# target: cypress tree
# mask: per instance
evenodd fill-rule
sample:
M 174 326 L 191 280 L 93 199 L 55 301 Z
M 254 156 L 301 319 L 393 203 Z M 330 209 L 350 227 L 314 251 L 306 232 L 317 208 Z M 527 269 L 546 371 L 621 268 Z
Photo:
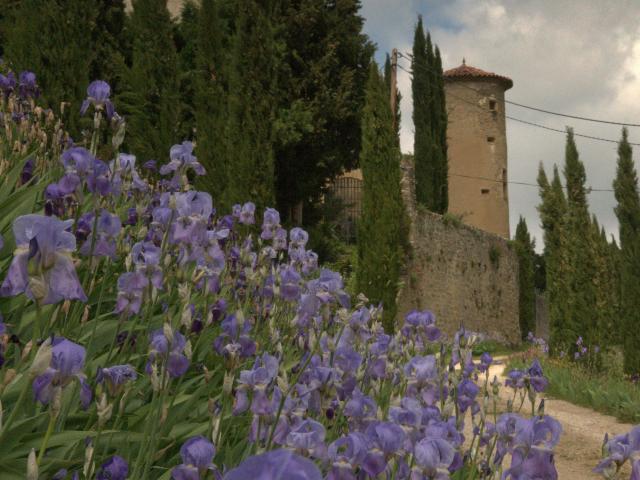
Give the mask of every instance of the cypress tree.
M 438 201 L 437 210 L 440 214 L 446 212 L 448 208 L 448 173 L 447 140 L 447 120 L 446 103 L 444 87 L 444 81 L 441 56 L 439 48 L 436 45 L 434 66 L 435 76 L 435 89 L 434 110 L 436 113 L 434 117 L 434 142 L 436 146 L 437 158 L 436 167 L 436 183 L 439 202 Z
M 414 137 L 414 151 L 416 199 L 418 203 L 424 205 L 433 211 L 435 195 L 433 188 L 433 164 L 431 160 L 432 131 L 430 109 L 430 99 L 432 95 L 430 77 L 430 66 L 428 62 L 427 45 L 423 27 L 422 17 L 420 15 L 414 34 L 412 57 L 412 86 Z
M 130 39 L 125 29 L 126 19 L 125 5 L 124 0 L 104 0 L 97 2 L 97 16 L 93 33 L 92 45 L 95 55 L 90 67 L 90 80 L 103 80 L 109 83 L 113 92 L 119 92 L 126 69 L 126 63 L 130 56 Z
M 219 0 L 203 0 L 200 9 L 197 47 L 196 51 L 195 106 L 195 116 L 198 159 L 206 168 L 206 175 L 196 178 L 198 188 L 210 192 L 216 201 L 220 201 L 224 189 L 227 183 L 227 170 L 228 166 L 227 149 L 229 70 L 229 52 L 232 30 L 229 20 L 232 17 Z
M 402 245 L 406 244 L 406 215 L 402 200 L 400 186 L 400 154 L 392 124 L 392 114 L 388 100 L 387 89 L 374 61 L 370 68 L 370 73 L 366 91 L 366 101 L 363 114 L 362 146 L 360 160 L 364 183 L 362 202 L 362 217 L 360 221 L 357 250 L 358 258 L 356 278 L 358 291 L 364 292 L 372 302 L 381 302 L 384 307 L 384 323 L 386 331 L 392 331 L 394 318 L 396 313 L 396 299 L 402 259 Z
M 128 70 L 126 83 L 119 98 L 118 106 L 127 119 L 127 147 L 142 159 L 154 158 L 163 163 L 168 156 L 168 152 L 171 145 L 181 140 L 177 136 L 177 127 L 180 119 L 179 86 L 177 70 L 177 58 L 173 35 L 173 24 L 166 6 L 166 0 L 134 0 L 132 13 L 129 20 L 129 27 L 132 44 L 132 53 L 131 66 Z
M 523 340 L 526 339 L 529 332 L 535 332 L 535 243 L 529 233 L 525 219 L 521 215 L 516 229 L 515 238 L 515 247 L 519 262 L 519 311 L 520 327 Z
M 274 18 L 277 1 L 248 0 L 237 3 L 235 36 L 233 40 L 229 89 L 227 144 L 226 151 L 229 162 L 227 184 L 223 198 L 227 206 L 249 200 L 254 201 L 259 211 L 268 206 L 273 206 L 275 201 L 275 161 L 273 148 L 277 79 L 281 49 L 275 34 Z
M 70 102 L 70 108 L 66 109 L 67 127 L 75 130 L 78 123 L 78 113 L 88 85 L 90 68 L 96 53 L 90 47 L 95 26 L 97 7 L 97 0 L 70 0 L 63 2 L 52 0 L 22 0 L 12 13 L 10 22 L 4 22 L 6 40 L 4 46 L 5 59 L 15 71 L 29 70 L 35 73 L 42 92 L 43 100 L 57 112 L 62 102 Z
M 178 77 L 180 97 L 180 119 L 178 127 L 178 134 L 180 139 L 194 139 L 196 127 L 195 115 L 196 103 L 197 62 L 199 43 L 199 8 L 194 0 L 188 0 L 183 4 L 180 16 L 180 22 L 176 25 L 175 34 L 175 41 L 178 58 Z
M 412 83 L 413 105 L 416 200 L 434 212 L 444 213 L 448 206 L 448 167 L 446 155 L 446 112 L 444 102 L 444 84 L 442 76 L 442 67 L 438 49 L 434 52 L 429 32 L 425 37 L 421 16 L 419 18 L 414 37 L 412 64 Z
M 395 114 L 396 135 L 399 141 L 401 114 L 400 103 L 402 97 L 400 91 L 396 88 L 396 102 L 394 116 Z M 391 93 L 391 62 L 389 54 L 386 54 L 385 62 L 384 67 L 384 79 L 386 87 L 389 94 Z
M 613 185 L 617 202 L 615 212 L 619 222 L 619 233 L 621 256 L 620 284 L 622 321 L 619 327 L 622 333 L 624 354 L 624 366 L 627 373 L 640 373 L 640 349 L 638 349 L 640 317 L 640 196 L 638 192 L 638 178 L 632 156 L 632 150 L 627 137 L 627 130 L 623 128 L 622 137 L 618 149 L 618 156 L 616 177 Z
M 546 288 L 549 307 L 550 344 L 553 351 L 557 352 L 566 346 L 566 341 L 571 335 L 567 333 L 566 317 L 567 319 L 565 297 L 567 293 L 566 232 L 566 219 L 567 205 L 558 169 L 554 164 L 552 183 L 550 184 L 541 163 L 539 170 L 538 179 L 541 201 L 538 209 L 544 234 L 544 259 L 546 275 Z
M 597 318 L 598 314 L 594 306 L 596 302 L 596 293 L 592 278 L 596 275 L 595 260 L 591 253 L 594 249 L 593 244 L 593 236 L 589 235 L 590 227 L 590 218 L 586 195 L 586 175 L 584 166 L 580 159 L 575 143 L 572 129 L 568 129 L 565 156 L 564 174 L 566 182 L 567 194 L 567 244 L 566 249 L 569 286 L 568 294 L 565 300 L 567 304 L 567 336 L 564 340 L 568 345 L 581 335 L 587 345 L 594 346 L 597 339 Z

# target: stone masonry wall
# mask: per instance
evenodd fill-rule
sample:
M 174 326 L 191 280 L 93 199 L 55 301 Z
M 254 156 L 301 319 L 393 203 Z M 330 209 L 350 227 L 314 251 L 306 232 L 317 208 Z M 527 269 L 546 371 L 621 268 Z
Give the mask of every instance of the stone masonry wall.
M 403 180 L 403 193 L 412 223 L 411 236 L 412 252 L 406 264 L 402 287 L 398 299 L 398 312 L 401 317 L 413 309 L 429 309 L 435 314 L 437 325 L 450 337 L 462 325 L 468 330 L 484 334 L 493 339 L 508 344 L 520 344 L 519 311 L 518 264 L 517 255 L 508 242 L 501 237 L 463 224 L 451 215 L 442 216 L 416 208 L 413 193 L 413 170 L 410 158 L 405 156 L 402 166 Z

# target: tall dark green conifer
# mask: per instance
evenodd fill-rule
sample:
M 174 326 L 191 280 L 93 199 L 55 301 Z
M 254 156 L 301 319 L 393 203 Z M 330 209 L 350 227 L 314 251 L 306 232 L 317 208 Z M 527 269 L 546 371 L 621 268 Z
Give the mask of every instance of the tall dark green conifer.
M 552 182 L 550 184 L 541 163 L 537 180 L 540 190 L 541 203 L 538 208 L 544 235 L 544 259 L 546 275 L 546 289 L 549 306 L 550 343 L 554 353 L 565 346 L 567 340 L 571 337 L 566 328 L 566 298 L 568 286 L 566 255 L 566 219 L 567 205 L 557 166 L 554 165 Z
M 578 336 L 582 336 L 587 345 L 595 345 L 597 341 L 597 322 L 598 312 L 594 307 L 596 303 L 596 292 L 592 281 L 596 273 L 595 260 L 591 254 L 593 250 L 593 237 L 589 234 L 591 223 L 587 200 L 585 168 L 579 157 L 574 138 L 572 129 L 568 129 L 565 156 L 564 174 L 566 182 L 567 194 L 567 244 L 566 248 L 567 260 L 567 267 L 570 271 L 569 277 L 569 291 L 565 300 L 567 304 L 567 314 L 566 325 L 568 337 L 564 339 L 568 344 L 573 343 Z
M 416 200 L 434 212 L 444 213 L 448 206 L 448 170 L 446 136 L 446 113 L 444 101 L 444 87 L 440 54 L 438 49 L 434 50 L 429 33 L 425 36 L 421 17 L 420 16 L 414 35 L 412 66 L 412 85 L 413 105 Z
M 96 54 L 90 47 L 95 24 L 98 2 L 94 0 L 70 0 L 63 2 L 52 0 L 22 0 L 13 12 L 11 22 L 4 22 L 5 33 L 4 58 L 15 71 L 28 70 L 35 72 L 45 101 L 57 111 L 60 107 L 61 102 L 70 102 L 66 117 L 69 128 L 75 129 L 79 117 L 78 112 L 90 81 L 89 75 L 91 66 Z
M 358 247 L 358 260 L 356 278 L 358 291 L 364 292 L 373 303 L 382 302 L 384 309 L 384 323 L 386 331 L 392 331 L 394 318 L 396 313 L 396 299 L 402 259 L 402 245 L 406 244 L 406 215 L 402 200 L 400 186 L 400 154 L 392 124 L 392 114 L 388 100 L 387 89 L 374 62 L 372 63 L 366 93 L 366 101 L 363 113 L 362 147 L 360 161 L 364 183 L 362 203 L 362 217 L 359 224 Z
M 164 164 L 167 159 L 170 146 L 181 141 L 177 136 L 180 116 L 179 87 L 177 68 L 177 58 L 173 35 L 173 24 L 166 6 L 166 0 L 134 0 L 132 13 L 129 20 L 129 28 L 132 44 L 132 63 L 119 98 L 118 107 L 127 119 L 127 147 L 143 160 L 153 158 Z
M 180 17 L 180 22 L 176 25 L 175 34 L 175 40 L 178 58 L 178 75 L 180 95 L 180 119 L 178 127 L 179 139 L 191 139 L 195 138 L 196 126 L 195 113 L 197 100 L 196 95 L 198 71 L 198 59 L 200 16 L 199 6 L 193 0 L 189 0 L 183 4 Z
M 97 2 L 97 14 L 91 48 L 96 52 L 90 68 L 90 79 L 108 81 L 114 93 L 120 91 L 123 78 L 126 72 L 126 62 L 130 59 L 131 51 L 130 39 L 125 28 L 126 19 L 125 4 L 124 0 L 103 0 Z
M 229 20 L 234 16 L 224 9 L 221 0 L 203 0 L 200 9 L 196 62 L 197 72 L 195 84 L 196 88 L 195 117 L 196 122 L 197 156 L 206 169 L 206 175 L 196 179 L 197 187 L 211 193 L 217 204 L 220 200 L 227 183 L 227 170 L 229 161 L 227 153 L 229 72 L 230 55 L 229 50 L 233 31 Z
M 396 133 L 399 143 L 399 138 L 401 117 L 401 113 L 400 104 L 402 96 L 398 88 L 396 86 L 396 106 L 394 114 L 395 116 Z M 387 90 L 390 95 L 391 91 L 391 62 L 389 54 L 386 54 L 385 62 L 384 67 L 384 79 Z
M 412 57 L 412 86 L 414 137 L 414 152 L 416 195 L 417 202 L 434 211 L 436 204 L 435 200 L 436 196 L 433 188 L 434 168 L 432 157 L 432 129 L 430 109 L 432 103 L 431 99 L 432 95 L 431 68 L 425 35 L 423 27 L 422 17 L 419 18 L 414 34 Z
M 617 173 L 614 183 L 615 196 L 618 203 L 615 210 L 619 223 L 619 231 L 621 255 L 621 305 L 622 321 L 620 326 L 624 343 L 624 362 L 625 370 L 629 373 L 640 373 L 640 350 L 638 346 L 640 339 L 640 198 L 638 191 L 638 178 L 632 156 L 632 149 L 628 141 L 626 129 L 623 129 L 622 137 L 618 149 Z
M 535 243 L 529 233 L 525 219 L 521 215 L 516 229 L 515 238 L 515 246 L 519 261 L 519 311 L 520 327 L 523 340 L 526 339 L 529 332 L 535 332 Z
M 226 206 L 250 200 L 255 202 L 259 212 L 266 207 L 275 205 L 275 162 L 273 145 L 277 100 L 277 76 L 282 50 L 277 38 L 273 20 L 276 13 L 277 2 L 273 0 L 263 1 L 249 0 L 236 3 L 236 26 L 230 63 L 227 143 L 226 152 L 230 163 L 223 197 Z

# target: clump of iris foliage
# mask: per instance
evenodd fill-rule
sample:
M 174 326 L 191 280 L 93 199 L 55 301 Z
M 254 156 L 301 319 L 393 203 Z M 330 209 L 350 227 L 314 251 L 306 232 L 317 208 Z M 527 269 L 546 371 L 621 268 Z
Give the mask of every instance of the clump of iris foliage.
M 576 340 L 576 351 L 570 359 L 567 355 L 556 357 L 543 357 L 540 363 L 544 366 L 545 375 L 549 380 L 549 385 L 546 391 L 549 395 L 611 415 L 624 422 L 640 422 L 640 388 L 637 383 L 637 378 L 624 376 L 621 355 L 616 358 L 610 355 L 602 362 L 604 366 L 595 366 L 595 355 L 589 353 L 592 349 L 585 345 L 581 337 Z M 531 357 L 538 356 L 537 352 L 529 351 L 512 358 L 508 368 L 522 368 L 530 361 Z
M 234 207 L 232 212 L 217 212 L 210 194 L 192 189 L 191 179 L 205 172 L 188 141 L 171 147 L 167 161 L 153 162 L 121 151 L 126 121 L 117 114 L 106 82 L 91 83 L 81 114 L 93 116 L 92 127 L 83 140 L 73 142 L 53 113 L 36 107 L 37 83 L 32 73 L 1 75 L 0 229 L 4 240 L 0 252 L 0 353 L 0 471 L 3 479 L 229 479 L 471 479 L 558 478 L 552 457 L 562 429 L 557 421 L 546 415 L 538 394 L 548 385 L 537 360 L 527 371 L 511 372 L 506 386 L 514 393 L 505 413 L 499 407 L 500 382 L 488 374 L 492 357 L 485 353 L 477 363 L 472 358 L 473 339 L 461 329 L 447 347 L 431 312 L 410 312 L 393 336 L 383 332 L 381 308 L 345 294 L 340 274 L 318 267 L 316 254 L 306 249 L 308 234 L 301 228 L 283 229 L 276 209 L 257 212 L 251 201 Z M 512 412 L 528 399 L 531 415 Z

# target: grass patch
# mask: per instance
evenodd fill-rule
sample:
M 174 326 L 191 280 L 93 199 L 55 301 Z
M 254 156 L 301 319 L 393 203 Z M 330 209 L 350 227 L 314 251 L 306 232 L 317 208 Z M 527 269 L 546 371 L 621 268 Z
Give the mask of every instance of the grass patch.
M 640 387 L 626 379 L 609 374 L 593 373 L 573 362 L 546 358 L 541 360 L 545 376 L 549 379 L 549 385 L 545 393 L 552 397 L 568 401 L 574 404 L 590 408 L 599 412 L 613 416 L 622 422 L 635 423 L 640 423 Z M 520 368 L 521 369 L 531 364 L 521 357 L 510 362 L 506 369 Z

